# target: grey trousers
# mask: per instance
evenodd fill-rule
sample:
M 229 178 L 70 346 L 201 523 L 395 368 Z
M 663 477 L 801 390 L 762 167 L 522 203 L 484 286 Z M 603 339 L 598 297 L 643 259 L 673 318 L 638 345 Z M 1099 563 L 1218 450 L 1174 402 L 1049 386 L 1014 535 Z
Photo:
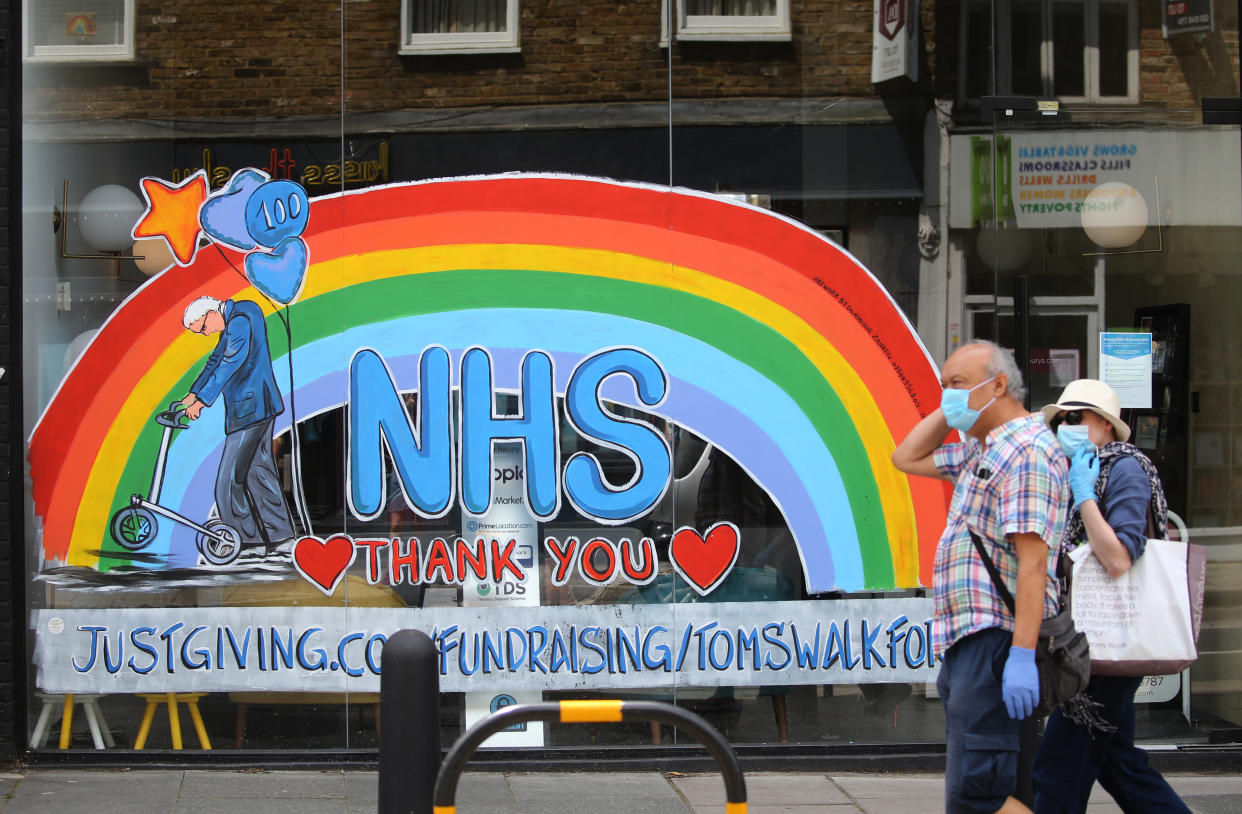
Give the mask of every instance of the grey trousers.
M 274 417 L 263 422 L 226 434 L 215 486 L 215 497 L 220 520 L 231 526 L 239 533 L 243 544 L 262 544 L 283 542 L 295 536 L 290 513 L 281 488 L 272 450 Z

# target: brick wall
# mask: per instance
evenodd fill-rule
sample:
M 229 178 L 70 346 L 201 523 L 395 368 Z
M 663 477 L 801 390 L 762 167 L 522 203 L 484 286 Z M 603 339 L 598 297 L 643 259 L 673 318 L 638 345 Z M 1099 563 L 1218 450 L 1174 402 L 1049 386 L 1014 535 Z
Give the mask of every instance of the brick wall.
M 1140 101 L 1144 106 L 1199 109 L 1201 97 L 1238 96 L 1238 66 L 1237 5 L 1231 0 L 1218 2 L 1213 3 L 1214 30 L 1204 36 L 1201 43 L 1194 35 L 1180 35 L 1165 41 L 1162 34 L 1159 4 L 1140 4 Z
M 102 66 L 30 66 L 26 115 L 43 120 L 69 119 L 336 116 L 344 105 L 357 113 L 421 108 L 648 101 L 668 98 L 668 50 L 659 46 L 661 0 L 520 0 L 520 54 L 399 56 L 399 0 L 357 0 L 347 3 L 342 25 L 339 0 L 257 3 L 252 0 L 137 0 L 137 64 Z M 677 98 L 874 96 L 870 77 L 872 0 L 792 0 L 793 41 L 784 43 L 674 43 L 672 89 Z M 909 84 L 889 83 L 884 92 L 910 93 Z

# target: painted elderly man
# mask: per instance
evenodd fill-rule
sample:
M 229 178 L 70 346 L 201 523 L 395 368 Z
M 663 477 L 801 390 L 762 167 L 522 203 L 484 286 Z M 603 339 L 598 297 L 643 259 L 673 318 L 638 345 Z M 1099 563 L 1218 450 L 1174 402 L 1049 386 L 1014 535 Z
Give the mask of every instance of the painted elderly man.
M 1023 380 L 1010 352 L 989 342 L 973 342 L 956 350 L 942 366 L 942 405 L 917 424 L 892 454 L 894 464 L 903 472 L 953 481 L 954 489 L 946 527 L 936 549 L 933 572 L 933 641 L 942 661 L 937 686 L 946 714 L 946 812 L 1030 812 L 1018 798 L 1020 728 L 1040 702 L 1035 653 L 1041 619 L 1055 614 L 1059 608 L 1050 547 L 1059 543 L 1068 500 L 1068 478 L 1064 456 L 1040 415 L 1025 410 Z M 1012 614 L 995 587 L 971 537 L 978 537 L 1016 601 Z M 950 428 L 965 434 L 962 443 L 943 443 Z
M 284 553 L 291 547 L 295 529 L 281 487 L 272 452 L 274 420 L 285 408 L 276 384 L 267 339 L 266 325 L 261 309 L 251 301 L 220 300 L 204 296 L 193 301 L 184 311 L 183 324 L 191 332 L 205 336 L 220 335 L 215 348 L 182 402 L 190 419 L 197 419 L 204 408 L 223 396 L 225 441 L 215 484 L 215 498 L 220 520 L 240 532 L 244 557 L 263 556 L 270 549 Z

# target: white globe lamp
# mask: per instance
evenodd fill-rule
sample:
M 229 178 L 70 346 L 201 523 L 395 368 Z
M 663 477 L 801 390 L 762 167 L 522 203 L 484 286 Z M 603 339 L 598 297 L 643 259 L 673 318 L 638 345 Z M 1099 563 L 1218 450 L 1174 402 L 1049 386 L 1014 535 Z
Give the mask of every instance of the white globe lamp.
M 143 212 L 144 206 L 136 194 L 125 187 L 113 184 L 106 184 L 92 190 L 83 199 L 77 210 L 78 229 L 86 243 L 96 250 L 103 252 L 122 252 L 131 248 L 133 241 L 131 230 Z
M 1139 240 L 1145 230 L 1148 220 L 1148 207 L 1141 193 L 1131 185 L 1114 181 L 1098 185 L 1084 198 L 1081 213 L 1081 220 L 1084 231 L 1092 242 L 1105 249 L 1121 249 L 1132 245 Z
M 1021 229 L 1014 226 L 1004 226 L 990 227 L 986 226 L 979 229 L 976 247 L 980 258 L 993 271 L 999 273 L 1009 273 L 1017 271 L 1024 267 L 1032 255 L 1036 240 L 1034 231 Z
M 148 276 L 153 276 L 165 270 L 174 264 L 174 257 L 165 239 L 157 237 L 151 237 L 135 240 L 132 245 L 132 254 L 135 264 L 142 273 Z

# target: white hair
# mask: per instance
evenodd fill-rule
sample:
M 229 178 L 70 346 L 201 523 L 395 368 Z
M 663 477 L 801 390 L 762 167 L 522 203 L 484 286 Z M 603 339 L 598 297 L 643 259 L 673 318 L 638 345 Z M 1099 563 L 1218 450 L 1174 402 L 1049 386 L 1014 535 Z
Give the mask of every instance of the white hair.
M 1002 347 L 990 340 L 978 339 L 973 339 L 966 344 L 985 346 L 991 353 L 987 368 L 988 377 L 994 377 L 1003 373 L 1007 378 L 1007 393 L 1011 398 L 1020 403 L 1024 402 L 1026 395 L 1026 390 L 1022 373 L 1016 362 L 1013 351 Z
M 188 329 L 194 323 L 205 316 L 207 313 L 214 310 L 223 313 L 221 300 L 208 296 L 202 296 L 191 302 L 186 308 L 183 317 L 183 326 Z

